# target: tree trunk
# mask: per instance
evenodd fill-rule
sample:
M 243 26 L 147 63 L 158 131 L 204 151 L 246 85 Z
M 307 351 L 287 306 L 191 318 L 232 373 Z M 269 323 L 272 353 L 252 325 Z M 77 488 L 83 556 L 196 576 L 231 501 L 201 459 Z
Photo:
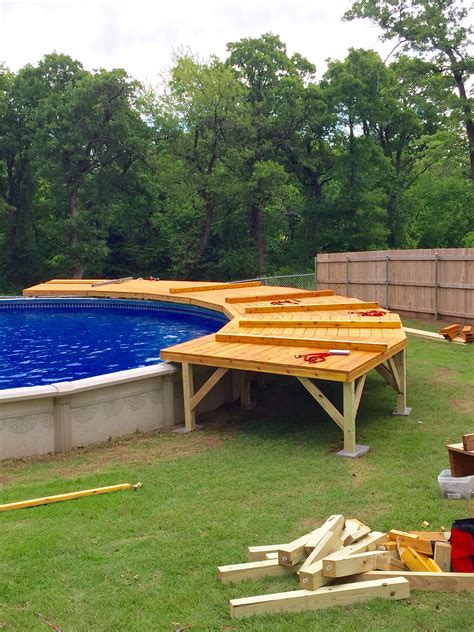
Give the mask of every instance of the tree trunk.
M 203 230 L 195 256 L 194 262 L 198 262 L 207 246 L 209 241 L 213 221 L 214 215 L 214 206 L 211 200 L 205 195 L 205 221 Z M 192 270 L 192 263 L 187 266 L 187 267 L 182 274 L 182 279 L 187 279 Z
M 252 228 L 254 245 L 257 253 L 258 273 L 262 276 L 264 274 L 265 262 L 264 241 L 263 222 L 262 210 L 256 206 L 252 206 L 251 212 L 252 222 Z
M 465 88 L 462 71 L 459 69 L 457 61 L 452 50 L 448 51 L 451 68 L 451 71 L 454 78 L 461 102 L 464 115 L 464 122 L 468 139 L 470 159 L 470 175 L 472 184 L 474 187 L 474 125 L 472 112 Z
M 79 236 L 77 226 L 75 221 L 78 217 L 80 212 L 78 201 L 78 188 L 75 184 L 70 191 L 67 199 L 69 216 L 72 220 L 71 225 L 70 239 L 73 252 L 75 257 L 77 257 L 77 247 L 79 243 Z M 77 279 L 82 279 L 85 271 L 86 265 L 78 261 L 74 261 L 72 269 L 72 278 Z

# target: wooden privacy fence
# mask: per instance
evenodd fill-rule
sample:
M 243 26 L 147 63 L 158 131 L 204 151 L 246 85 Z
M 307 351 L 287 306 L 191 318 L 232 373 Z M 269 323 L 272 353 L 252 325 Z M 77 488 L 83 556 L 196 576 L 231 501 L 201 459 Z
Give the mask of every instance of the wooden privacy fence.
M 363 300 L 377 301 L 386 308 L 412 315 L 427 316 L 465 322 L 474 319 L 474 248 L 455 249 L 455 248 L 440 249 L 398 250 L 319 254 L 316 259 L 316 276 L 318 289 L 332 288 L 339 294 L 356 297 Z

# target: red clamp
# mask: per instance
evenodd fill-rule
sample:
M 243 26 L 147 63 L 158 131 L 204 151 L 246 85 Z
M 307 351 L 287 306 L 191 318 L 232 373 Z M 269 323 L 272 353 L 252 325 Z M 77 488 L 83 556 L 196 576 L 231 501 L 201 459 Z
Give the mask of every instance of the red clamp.
M 378 310 L 369 310 L 367 311 L 362 312 L 352 311 L 348 313 L 353 314 L 357 314 L 361 316 L 378 317 L 386 315 L 389 312 Z
M 298 304 L 302 301 L 295 299 L 281 299 L 283 300 L 279 300 L 271 301 L 270 305 L 274 305 L 293 304 Z
M 329 352 L 320 352 L 316 353 L 311 353 L 303 355 L 295 355 L 296 359 L 302 358 L 306 362 L 312 364 L 324 362 L 326 358 L 333 354 Z

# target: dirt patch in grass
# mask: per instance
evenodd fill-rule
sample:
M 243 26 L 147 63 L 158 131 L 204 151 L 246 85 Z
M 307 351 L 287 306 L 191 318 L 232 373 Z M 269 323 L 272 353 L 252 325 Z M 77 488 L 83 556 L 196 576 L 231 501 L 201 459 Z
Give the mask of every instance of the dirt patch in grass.
M 88 454 L 87 462 L 71 468 L 59 468 L 55 473 L 64 477 L 76 477 L 80 474 L 86 474 L 101 470 L 109 466 L 124 465 L 138 465 L 155 463 L 157 461 L 166 461 L 193 456 L 202 452 L 220 447 L 222 441 L 219 436 L 197 433 L 186 435 L 168 435 L 164 441 L 157 444 L 146 445 L 149 441 L 144 439 L 144 446 L 139 441 L 135 441 L 131 444 L 125 443 L 95 450 Z
M 18 477 L 8 476 L 0 476 L 0 485 L 9 484 L 9 483 L 16 482 L 18 479 Z
M 27 466 L 32 464 L 45 465 L 47 469 L 38 470 L 35 477 L 74 479 L 80 476 L 98 472 L 111 467 L 118 466 L 139 465 L 190 457 L 212 449 L 220 448 L 224 440 L 216 433 L 209 433 L 203 431 L 182 435 L 169 432 L 152 433 L 119 439 L 105 444 L 75 449 L 68 455 L 52 453 L 40 456 L 8 461 L 6 464 L 9 470 L 19 474 L 14 476 L 6 475 L 0 476 L 0 483 L 5 485 L 20 481 Z
M 453 407 L 462 412 L 469 415 L 474 416 L 474 399 L 466 399 L 456 398 L 450 400 L 450 403 Z
M 435 377 L 439 380 L 445 382 L 447 381 L 450 382 L 454 381 L 458 376 L 458 372 L 454 369 L 446 367 L 439 367 L 435 369 Z

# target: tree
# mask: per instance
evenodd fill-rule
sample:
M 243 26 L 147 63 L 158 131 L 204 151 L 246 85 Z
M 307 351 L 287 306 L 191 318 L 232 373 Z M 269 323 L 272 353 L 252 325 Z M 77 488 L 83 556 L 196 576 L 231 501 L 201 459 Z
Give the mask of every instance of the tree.
M 458 92 L 458 109 L 466 131 L 470 161 L 470 177 L 474 187 L 474 125 L 472 109 L 472 101 L 467 95 L 466 84 L 474 68 L 474 60 L 468 50 L 473 29 L 466 25 L 469 12 L 459 0 L 358 0 L 345 15 L 345 19 L 368 18 L 383 30 L 382 38 L 388 40 L 397 39 L 402 50 L 410 51 L 430 62 L 432 73 L 448 74 Z
M 283 162 L 282 153 L 297 132 L 301 131 L 302 95 L 304 86 L 314 75 L 315 67 L 297 53 L 289 58 L 285 46 L 278 36 L 266 34 L 257 39 L 247 38 L 228 44 L 229 57 L 228 62 L 245 91 L 246 100 L 249 107 L 249 121 L 246 135 L 242 140 L 240 155 L 240 169 L 250 222 L 252 238 L 256 254 L 258 274 L 263 274 L 265 270 L 266 249 L 265 230 L 270 223 L 264 219 L 264 198 L 260 195 L 261 173 L 274 169 L 274 162 L 279 160 Z M 286 187 L 283 199 L 295 199 L 295 189 L 289 178 L 284 185 L 279 171 L 277 178 L 280 185 Z M 262 172 L 255 172 L 260 162 L 267 163 Z
M 214 227 L 222 206 L 223 188 L 231 176 L 227 164 L 234 145 L 235 137 L 241 127 L 245 108 L 242 88 L 227 65 L 215 58 L 204 64 L 188 55 L 178 59 L 172 70 L 168 95 L 159 102 L 154 112 L 155 129 L 158 135 L 166 128 L 171 132 L 172 138 L 160 143 L 159 167 L 161 174 L 161 188 L 163 200 L 160 223 L 167 233 L 172 249 L 173 268 L 176 273 L 183 277 L 202 272 L 213 253 L 209 252 L 211 239 L 220 231 Z
M 58 192 L 63 190 L 62 205 L 66 212 L 62 222 L 67 239 L 63 244 L 63 267 L 69 267 L 74 278 L 81 278 L 87 266 L 106 255 L 106 237 L 109 221 L 107 206 L 99 189 L 93 186 L 95 176 L 107 169 L 111 175 L 117 170 L 124 176 L 143 152 L 141 144 L 146 141 L 147 127 L 134 106 L 138 85 L 121 70 L 107 71 L 101 70 L 95 73 L 86 72 L 67 57 L 54 54 L 44 58 L 36 70 L 36 79 L 41 87 L 47 85 L 47 94 L 41 102 L 37 115 L 37 151 L 45 160 L 44 164 L 52 187 Z

